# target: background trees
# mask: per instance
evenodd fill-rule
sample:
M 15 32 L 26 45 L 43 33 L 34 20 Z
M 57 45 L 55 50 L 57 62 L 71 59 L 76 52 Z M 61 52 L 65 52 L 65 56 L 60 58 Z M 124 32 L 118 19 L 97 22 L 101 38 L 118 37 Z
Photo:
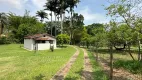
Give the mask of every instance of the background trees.
M 8 23 L 8 17 L 6 13 L 0 13 L 0 35 L 3 34 L 3 30 L 4 28 Z
M 39 17 L 42 19 L 39 21 L 43 22 L 44 18 L 47 18 L 48 20 L 48 14 L 42 10 L 38 11 L 36 12 L 38 13 L 36 13 L 38 17 Z

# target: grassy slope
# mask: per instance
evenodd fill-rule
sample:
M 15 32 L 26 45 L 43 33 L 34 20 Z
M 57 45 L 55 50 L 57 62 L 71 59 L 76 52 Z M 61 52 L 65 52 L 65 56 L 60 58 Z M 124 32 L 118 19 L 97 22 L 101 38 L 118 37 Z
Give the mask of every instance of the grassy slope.
M 91 63 L 93 66 L 92 65 L 93 69 L 93 78 L 96 80 L 108 80 L 107 76 L 105 74 L 102 70 L 102 68 L 95 60 L 93 53 L 88 51 L 88 53 Z
M 82 50 L 80 48 L 80 53 L 75 62 L 72 66 L 69 72 L 65 78 L 65 80 L 81 80 L 81 73 L 83 69 L 83 68 L 84 54 Z
M 74 53 L 76 50 L 74 48 L 70 47 L 65 48 L 56 50 L 54 52 L 46 51 L 39 51 L 36 53 L 30 51 L 26 51 L 26 50 L 20 48 L 20 45 L 15 44 L 12 44 L 8 45 L 0 45 L 0 80 L 17 80 L 29 79 L 27 80 L 36 79 L 44 79 L 48 80 L 64 65 Z

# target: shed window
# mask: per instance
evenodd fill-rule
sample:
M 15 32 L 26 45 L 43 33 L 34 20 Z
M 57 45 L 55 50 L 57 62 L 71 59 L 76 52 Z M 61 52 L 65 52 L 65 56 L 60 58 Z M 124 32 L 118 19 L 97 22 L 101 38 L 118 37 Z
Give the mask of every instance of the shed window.
M 45 41 L 42 41 L 42 43 L 45 43 Z

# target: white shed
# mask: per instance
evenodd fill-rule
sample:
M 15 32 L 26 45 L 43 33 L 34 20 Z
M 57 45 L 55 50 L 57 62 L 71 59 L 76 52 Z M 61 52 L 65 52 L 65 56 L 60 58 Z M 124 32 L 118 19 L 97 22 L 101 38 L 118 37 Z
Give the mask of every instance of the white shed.
M 48 34 L 44 33 L 45 34 L 37 34 L 24 37 L 24 48 L 30 50 L 46 50 L 50 49 L 51 45 L 55 48 L 53 49 L 56 49 L 56 38 Z

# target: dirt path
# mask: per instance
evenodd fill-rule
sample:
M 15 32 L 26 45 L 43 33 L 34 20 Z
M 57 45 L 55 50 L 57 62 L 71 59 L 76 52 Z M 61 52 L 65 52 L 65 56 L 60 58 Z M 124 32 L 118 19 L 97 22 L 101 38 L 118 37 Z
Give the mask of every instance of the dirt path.
M 80 52 L 79 51 L 76 47 L 74 47 L 77 51 L 75 53 L 70 59 L 63 67 L 64 68 L 62 68 L 49 80 L 63 80 L 66 75 L 69 71 L 73 63 L 74 63 L 78 56 Z
M 85 49 L 83 49 L 84 55 L 84 68 L 82 74 L 82 80 L 94 80 L 92 76 L 92 71 L 93 73 L 92 69 L 92 65 L 91 65 L 89 57 Z
M 113 80 L 142 80 L 142 75 L 136 75 L 129 72 L 123 69 L 115 69 L 114 67 L 113 72 Z M 109 63 L 108 60 L 102 59 L 104 58 L 99 57 L 99 61 L 104 70 L 105 73 L 109 75 L 110 69 L 109 65 L 108 67 Z M 94 56 L 95 56 L 95 55 L 94 54 Z

